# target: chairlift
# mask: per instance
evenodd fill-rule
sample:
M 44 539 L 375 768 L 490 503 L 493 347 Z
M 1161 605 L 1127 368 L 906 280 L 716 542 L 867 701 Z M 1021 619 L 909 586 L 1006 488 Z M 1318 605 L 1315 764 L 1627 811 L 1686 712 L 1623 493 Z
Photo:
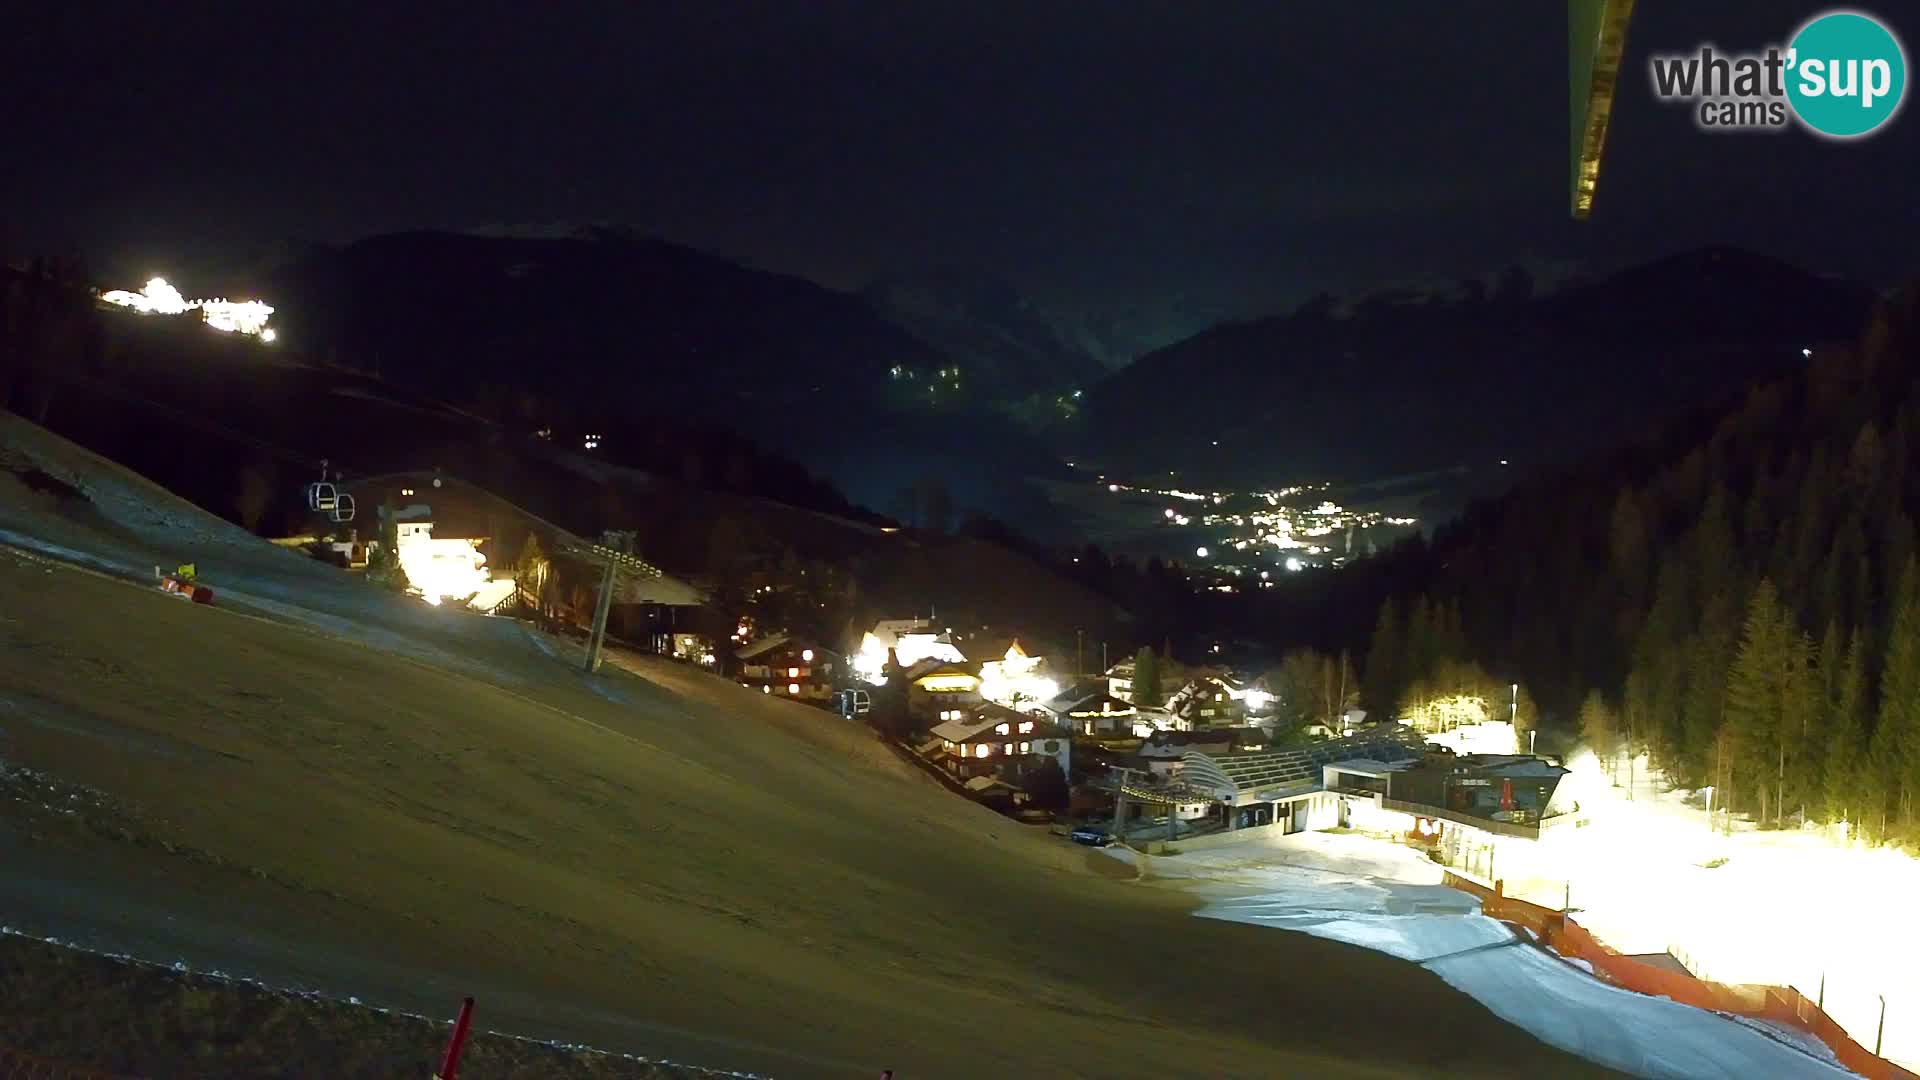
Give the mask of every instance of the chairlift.
M 307 488 L 307 501 L 311 511 L 332 512 L 336 510 L 340 498 L 333 484 L 322 481 L 309 484 Z
M 338 506 L 338 494 L 333 484 L 328 481 L 327 467 L 329 463 L 326 459 L 321 459 L 320 481 L 309 484 L 306 489 L 307 501 L 310 510 L 332 514 Z M 343 520 L 335 516 L 336 521 Z
M 327 508 L 330 520 L 336 523 L 343 523 L 353 521 L 355 514 L 355 504 L 352 495 L 342 492 L 331 496 L 331 505 Z M 331 485 L 316 485 L 327 487 L 331 490 Z

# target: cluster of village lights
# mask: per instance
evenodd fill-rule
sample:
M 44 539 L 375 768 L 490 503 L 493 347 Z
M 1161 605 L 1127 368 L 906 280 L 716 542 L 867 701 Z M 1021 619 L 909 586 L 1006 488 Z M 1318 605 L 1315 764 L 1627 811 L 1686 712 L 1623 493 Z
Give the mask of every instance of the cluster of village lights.
M 1112 495 L 1124 492 L 1159 496 L 1201 506 L 1190 513 L 1175 505 L 1162 508 L 1162 522 L 1175 527 L 1198 525 L 1206 528 L 1231 530 L 1221 544 L 1195 547 L 1195 557 L 1204 559 L 1263 548 L 1300 553 L 1287 555 L 1281 565 L 1293 573 L 1314 565 L 1307 557 L 1332 555 L 1331 541 L 1318 542 L 1339 533 L 1364 530 L 1380 526 L 1409 527 L 1417 525 L 1416 518 L 1390 516 L 1376 512 L 1351 510 L 1324 498 L 1311 509 L 1301 510 L 1286 502 L 1307 492 L 1326 490 L 1327 484 L 1297 486 L 1254 492 L 1201 492 L 1172 487 L 1134 486 L 1104 479 L 1099 480 Z M 1266 509 L 1237 510 L 1226 504 L 1243 500 L 1266 503 Z
M 225 332 L 256 336 L 265 343 L 274 341 L 278 333 L 266 325 L 275 308 L 256 300 L 234 302 L 223 299 L 187 299 L 164 278 L 154 277 L 137 293 L 124 290 L 111 290 L 100 294 L 101 301 L 148 314 L 179 315 L 198 309 L 209 327 Z
M 926 676 L 919 684 L 928 689 L 976 690 L 983 700 L 1011 708 L 1041 703 L 1056 697 L 1062 691 L 1058 681 L 1042 673 L 1044 658 L 1028 656 L 1015 641 L 1001 658 L 981 663 L 978 677 L 968 673 Z M 902 670 L 929 659 L 952 664 L 965 664 L 968 658 L 944 636 L 929 629 L 896 634 L 892 652 Z M 855 675 L 873 686 L 886 685 L 887 645 L 871 630 L 864 635 L 861 646 L 851 659 Z

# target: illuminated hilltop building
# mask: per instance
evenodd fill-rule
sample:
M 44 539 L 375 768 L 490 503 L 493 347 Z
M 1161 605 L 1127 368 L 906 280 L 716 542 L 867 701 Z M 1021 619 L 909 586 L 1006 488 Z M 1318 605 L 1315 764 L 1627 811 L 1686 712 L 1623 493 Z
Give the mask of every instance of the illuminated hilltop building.
M 179 315 L 198 310 L 208 326 L 221 331 L 259 337 L 264 341 L 273 341 L 276 334 L 266 326 L 275 309 L 261 301 L 253 300 L 234 302 L 223 298 L 188 300 L 164 278 L 156 277 L 149 280 L 139 293 L 113 289 L 99 295 L 103 302 L 148 314 Z

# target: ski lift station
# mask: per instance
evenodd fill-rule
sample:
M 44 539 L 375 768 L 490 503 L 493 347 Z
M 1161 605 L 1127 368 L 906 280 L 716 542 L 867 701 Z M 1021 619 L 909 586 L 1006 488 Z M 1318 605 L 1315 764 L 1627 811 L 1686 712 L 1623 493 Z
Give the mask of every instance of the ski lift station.
M 609 606 L 697 606 L 705 599 L 695 588 L 653 567 L 623 544 L 613 547 L 578 536 L 472 484 L 432 472 L 385 475 L 353 482 L 360 498 L 376 507 L 379 528 L 392 521 L 400 563 L 412 588 L 431 604 L 453 603 L 492 613 L 516 607 L 578 622 L 590 621 L 608 565 L 616 570 Z M 335 491 L 336 500 L 353 498 L 346 491 Z

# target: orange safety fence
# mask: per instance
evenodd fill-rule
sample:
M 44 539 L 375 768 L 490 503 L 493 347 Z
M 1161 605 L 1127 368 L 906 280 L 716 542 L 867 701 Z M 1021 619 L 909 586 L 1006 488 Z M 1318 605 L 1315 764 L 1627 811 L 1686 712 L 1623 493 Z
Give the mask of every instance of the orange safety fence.
M 1852 1038 L 1816 1004 L 1792 988 L 1765 986 L 1729 986 L 1645 963 L 1606 947 L 1565 913 L 1503 895 L 1499 882 L 1492 888 L 1452 872 L 1444 874 L 1447 884 L 1480 897 L 1484 914 L 1529 931 L 1561 955 L 1586 961 L 1596 975 L 1623 988 L 1654 996 L 1663 996 L 1694 1007 L 1787 1025 L 1818 1038 L 1830 1048 L 1843 1066 L 1871 1080 L 1920 1080 L 1920 1076 L 1872 1053 Z

